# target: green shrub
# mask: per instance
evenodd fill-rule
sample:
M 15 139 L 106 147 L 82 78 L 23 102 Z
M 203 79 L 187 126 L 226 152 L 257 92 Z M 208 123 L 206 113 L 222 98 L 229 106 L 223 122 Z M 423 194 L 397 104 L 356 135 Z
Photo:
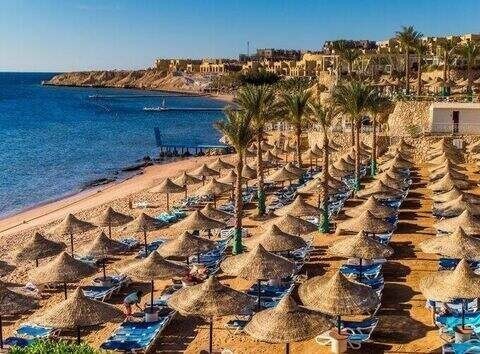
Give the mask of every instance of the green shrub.
M 422 131 L 419 125 L 411 124 L 407 126 L 406 129 L 410 136 L 414 138 L 420 136 Z
M 9 351 L 13 354 L 80 354 L 99 354 L 100 352 L 92 348 L 88 345 L 84 343 L 80 344 L 75 344 L 70 342 L 62 341 L 39 340 L 24 348 L 14 347 Z

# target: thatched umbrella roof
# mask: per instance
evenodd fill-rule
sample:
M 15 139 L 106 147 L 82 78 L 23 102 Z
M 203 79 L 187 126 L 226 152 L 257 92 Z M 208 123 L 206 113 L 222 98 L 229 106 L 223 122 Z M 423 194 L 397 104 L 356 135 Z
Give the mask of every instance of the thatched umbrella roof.
M 361 214 L 356 217 L 350 219 L 343 222 L 339 223 L 338 227 L 344 230 L 358 232 L 363 231 L 368 233 L 379 234 L 390 232 L 393 228 L 392 224 L 382 219 L 375 217 L 373 213 L 367 210 Z
M 467 169 L 466 168 L 453 162 L 449 160 L 446 160 L 445 162 L 439 165 L 436 165 L 429 168 L 427 169 L 431 172 L 429 173 L 435 173 L 435 172 L 444 168 L 445 168 L 451 171 L 453 170 L 458 171 L 464 171 Z
M 432 200 L 436 203 L 442 203 L 446 202 L 451 201 L 461 196 L 464 196 L 465 200 L 473 204 L 480 204 L 480 195 L 475 194 L 462 191 L 457 188 L 454 188 L 446 192 L 439 194 L 437 194 L 432 196 Z
M 242 169 L 242 177 L 249 179 L 255 179 L 257 176 L 256 170 L 247 165 L 244 165 Z
M 222 170 L 233 169 L 235 166 L 231 164 L 226 162 L 219 158 L 217 158 L 214 162 L 209 164 L 208 167 L 213 170 L 218 171 Z
M 196 255 L 207 251 L 213 248 L 216 244 L 214 241 L 193 235 L 186 231 L 184 231 L 180 236 L 170 240 L 161 246 L 158 252 L 163 257 L 188 257 L 192 255 Z
M 303 175 L 305 172 L 303 169 L 297 166 L 292 162 L 288 162 L 285 166 L 286 169 L 291 172 L 299 176 Z
M 380 180 L 376 180 L 376 181 L 372 183 L 369 187 L 364 189 L 357 192 L 357 197 L 362 198 L 366 198 L 371 196 L 384 197 L 391 197 L 400 196 L 404 193 L 398 189 L 392 188 L 386 185 Z
M 337 143 L 337 142 L 332 139 L 330 139 L 329 142 L 329 147 L 331 147 L 337 150 L 342 149 L 342 145 Z
M 368 210 L 374 215 L 378 218 L 385 218 L 393 216 L 397 214 L 397 210 L 389 207 L 384 204 L 377 201 L 374 196 L 370 196 L 365 202 L 357 206 L 352 208 L 345 211 L 345 215 L 353 218 L 358 216 Z
M 450 302 L 456 299 L 474 299 L 480 297 L 480 276 L 475 274 L 465 259 L 461 260 L 453 271 L 441 271 L 433 273 L 420 280 L 420 289 L 423 295 L 428 299 L 436 301 Z
M 274 155 L 279 156 L 285 154 L 286 154 L 286 150 L 283 148 L 277 145 L 276 145 L 269 151 Z
M 5 316 L 11 316 L 24 313 L 28 311 L 37 307 L 37 304 L 35 299 L 31 297 L 15 292 L 7 288 L 7 285 L 0 280 L 0 315 Z
M 271 151 L 267 151 L 262 155 L 262 159 L 263 161 L 267 161 L 272 163 L 276 163 L 282 161 L 282 160 L 283 159 L 278 156 L 274 155 Z
M 288 171 L 285 167 L 281 167 L 281 168 L 277 170 L 268 176 L 267 177 L 267 181 L 270 182 L 282 182 L 294 180 L 296 180 L 300 177 L 298 175 L 292 172 Z
M 153 251 L 148 257 L 133 261 L 120 271 L 121 273 L 130 276 L 138 281 L 147 282 L 154 280 L 164 280 L 186 275 L 189 271 L 188 267 L 180 263 L 167 260 L 162 257 L 157 251 Z
M 230 191 L 233 190 L 233 186 L 230 184 L 223 183 L 218 181 L 214 178 L 212 178 L 209 182 L 200 188 L 194 193 L 197 195 L 213 195 L 217 196 Z
M 225 227 L 226 225 L 225 223 L 217 220 L 212 219 L 206 216 L 201 212 L 199 210 L 195 210 L 183 220 L 175 224 L 174 227 L 178 229 L 193 231 L 199 230 L 203 230 L 220 229 Z
M 351 174 L 351 170 L 349 171 L 342 170 L 333 165 L 330 165 L 328 170 L 329 174 L 335 178 L 342 178 L 347 176 Z
M 66 247 L 65 243 L 60 242 L 56 242 L 52 240 L 46 238 L 41 234 L 36 231 L 32 238 L 25 244 L 20 247 L 15 255 L 16 261 L 35 260 L 42 259 L 56 255 L 63 251 Z
M 271 149 L 275 146 L 274 145 L 267 143 L 264 139 L 260 144 L 261 149 L 264 151 L 266 151 Z
M 323 155 L 315 153 L 312 149 L 313 148 L 310 148 L 304 152 L 302 156 L 303 156 L 304 159 L 310 160 L 314 160 L 319 158 Z
M 386 258 L 393 254 L 393 250 L 390 246 L 382 244 L 366 234 L 361 230 L 356 236 L 348 236 L 341 240 L 334 242 L 329 248 L 327 252 L 331 255 L 346 258 L 357 258 L 369 260 L 373 259 Z
M 467 151 L 470 153 L 480 153 L 480 141 L 478 141 L 473 143 L 472 143 L 467 146 Z
M 92 221 L 92 223 L 98 226 L 104 226 L 104 227 L 108 226 L 112 227 L 124 225 L 134 219 L 132 216 L 124 214 L 114 210 L 113 208 L 109 206 L 95 218 Z
M 419 244 L 421 250 L 426 253 L 433 253 L 455 259 L 480 260 L 480 239 L 467 235 L 461 227 L 458 227 L 453 233 L 445 236 L 437 236 L 424 241 Z
M 470 187 L 470 183 L 466 180 L 455 179 L 450 173 L 447 173 L 441 178 L 427 186 L 427 188 L 428 188 L 434 192 L 443 192 L 448 191 L 455 187 L 462 190 L 464 189 L 468 189 Z
M 403 137 L 394 145 L 401 147 L 403 149 L 409 150 L 413 150 L 415 147 L 412 145 L 407 143 Z
M 212 203 L 208 203 L 200 210 L 203 215 L 209 218 L 220 221 L 225 222 L 229 220 L 233 217 L 232 215 L 226 212 L 215 209 Z
M 170 178 L 166 178 L 162 183 L 157 186 L 150 189 L 149 191 L 152 193 L 162 193 L 166 194 L 175 193 L 180 193 L 185 192 L 185 188 L 184 185 L 179 185 L 173 182 Z
M 347 162 L 344 157 L 342 157 L 334 163 L 333 166 L 334 167 L 339 170 L 349 172 L 353 171 L 355 167 L 354 165 Z
M 296 250 L 305 247 L 306 243 L 304 239 L 300 237 L 289 234 L 283 231 L 275 224 L 271 224 L 264 233 L 247 241 L 247 245 L 249 248 L 253 248 L 260 243 L 267 251 L 272 252 L 282 252 Z
M 319 214 L 319 209 L 312 205 L 307 203 L 301 195 L 297 195 L 297 196 L 293 202 L 277 210 L 276 213 L 279 215 L 285 215 L 287 214 L 298 217 L 303 216 L 310 216 Z
M 291 215 L 287 214 L 274 219 L 270 222 L 261 226 L 267 229 L 270 225 L 274 224 L 279 227 L 283 231 L 292 234 L 298 235 L 303 234 L 307 234 L 313 232 L 317 230 L 317 226 L 312 223 Z
M 142 212 L 142 213 L 129 223 L 127 225 L 127 230 L 131 232 L 142 232 L 153 231 L 165 226 L 165 223 Z
M 34 269 L 29 274 L 29 279 L 36 284 L 61 283 L 74 283 L 79 281 L 86 277 L 96 273 L 96 269 L 84 262 L 76 259 L 65 252 L 63 252 L 49 262 Z
M 384 173 L 379 176 L 377 176 L 377 180 L 379 180 L 389 187 L 400 190 L 405 187 L 405 184 L 403 180 L 398 180 L 391 177 L 387 174 Z
M 295 268 L 295 263 L 285 258 L 266 251 L 264 247 L 260 244 L 249 252 L 230 257 L 221 262 L 220 266 L 223 272 L 229 275 L 237 276 L 249 280 L 281 278 L 291 275 Z
M 271 168 L 276 167 L 276 164 L 268 160 L 263 160 L 262 158 L 262 162 L 263 168 Z M 257 157 L 247 165 L 253 169 L 257 169 L 256 168 L 258 165 L 258 159 Z
M 255 304 L 254 298 L 247 294 L 233 289 L 228 286 L 222 285 L 215 276 L 211 276 L 204 282 L 197 285 L 182 288 L 174 293 L 167 302 L 168 306 L 178 311 L 183 315 L 195 315 L 207 317 L 217 317 L 249 313 Z
M 468 210 L 472 215 L 476 216 L 480 216 L 480 205 L 476 204 L 473 204 L 468 201 L 466 196 L 462 195 L 453 200 L 442 203 L 437 203 L 434 205 L 434 209 L 440 211 L 440 212 L 450 216 L 456 216 L 461 214 L 464 210 Z
M 407 169 L 412 167 L 412 163 L 406 160 L 401 159 L 398 155 L 392 159 L 391 160 L 384 163 L 379 166 L 382 171 L 384 171 L 391 168 L 398 169 Z
M 407 183 L 403 180 L 405 180 L 405 176 L 398 172 L 394 170 L 390 169 L 387 170 L 381 173 L 377 174 L 376 178 L 380 179 L 384 176 L 388 176 L 391 179 L 398 181 L 404 181 L 403 183 L 406 187 Z
M 258 340 L 270 343 L 287 343 L 301 341 L 310 339 L 330 329 L 333 325 L 325 315 L 307 308 L 297 305 L 293 298 L 289 294 L 281 299 L 275 307 L 256 313 L 252 318 L 245 328 L 246 333 Z
M 196 169 L 192 171 L 191 170 L 191 175 L 195 176 L 196 177 L 206 177 L 215 176 L 219 175 L 218 171 L 214 170 L 210 168 L 205 164 L 202 164 L 201 166 Z
M 108 322 L 121 322 L 124 318 L 123 312 L 115 306 L 99 301 L 91 299 L 85 296 L 81 288 L 77 288 L 67 299 L 57 304 L 50 308 L 43 314 L 32 321 L 37 324 L 49 327 L 61 329 L 76 329 L 80 327 L 86 327 L 99 325 Z
M 441 220 L 433 226 L 438 230 L 449 232 L 453 232 L 458 227 L 462 227 L 466 234 L 473 235 L 480 235 L 480 220 L 475 217 L 467 210 L 464 210 L 459 216 L 451 218 Z
M 442 165 L 448 161 L 452 162 L 456 164 L 460 164 L 464 161 L 462 159 L 454 157 L 455 156 L 448 155 L 445 153 L 442 154 L 428 161 L 429 164 L 434 165 Z
M 371 287 L 349 280 L 338 270 L 333 276 L 320 276 L 314 277 L 301 284 L 298 291 L 300 299 L 307 306 L 318 310 L 329 315 L 358 315 L 366 313 L 377 307 L 380 301 L 376 293 Z
M 174 183 L 182 186 L 195 184 L 203 182 L 201 180 L 185 172 L 182 173 L 182 174 L 173 180 Z
M 106 236 L 104 232 L 100 232 L 96 238 L 90 243 L 87 246 L 83 253 L 84 254 L 95 258 L 98 257 L 105 257 L 106 255 L 110 255 L 116 253 L 120 251 L 124 248 L 123 244 L 117 241 L 111 239 Z
M 442 178 L 447 174 L 449 174 L 455 179 L 467 180 L 468 176 L 467 175 L 457 171 L 453 169 L 450 169 L 445 166 L 441 168 L 436 170 L 429 175 L 431 181 L 435 181 Z
M 217 181 L 221 183 L 228 184 L 232 185 L 232 184 L 236 183 L 237 175 L 233 170 L 229 170 L 227 174 L 224 176 L 218 179 Z M 242 183 L 244 183 L 249 179 L 242 176 L 241 181 L 242 179 Z
M 68 214 L 63 221 L 58 224 L 50 229 L 49 232 L 50 233 L 60 236 L 70 235 L 85 232 L 95 228 L 95 225 L 77 218 L 72 214 Z

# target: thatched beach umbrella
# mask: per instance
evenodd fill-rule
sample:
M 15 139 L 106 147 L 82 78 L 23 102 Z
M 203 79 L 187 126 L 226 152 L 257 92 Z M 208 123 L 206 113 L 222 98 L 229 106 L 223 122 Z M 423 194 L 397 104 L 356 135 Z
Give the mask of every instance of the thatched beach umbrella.
M 396 157 L 391 160 L 380 165 L 379 166 L 380 170 L 383 171 L 387 170 L 391 168 L 396 169 L 407 169 L 411 168 L 413 164 L 409 161 L 401 159 L 398 155 Z
M 311 147 L 308 150 L 303 153 L 303 159 L 305 160 L 309 160 L 310 164 L 310 166 L 313 166 L 313 161 L 315 161 L 315 165 L 317 165 L 317 164 L 318 159 L 323 155 L 319 154 L 316 154 Z
M 345 215 L 353 218 L 359 216 L 367 210 L 369 210 L 375 217 L 380 218 L 386 218 L 391 217 L 397 215 L 397 210 L 393 208 L 387 206 L 377 201 L 374 196 L 370 196 L 365 202 L 357 206 L 352 208 L 345 211 Z
M 114 210 L 113 208 L 109 206 L 95 218 L 92 221 L 93 224 L 102 227 L 108 227 L 108 234 L 111 239 L 112 236 L 111 227 L 121 226 L 133 220 L 132 216 L 124 214 Z
M 395 189 L 402 190 L 405 186 L 405 185 L 404 181 L 392 178 L 387 174 L 384 173 L 378 176 L 377 175 L 377 180 L 381 181 L 382 182 L 387 186 Z
M 277 226 L 283 231 L 291 234 L 298 235 L 307 234 L 313 232 L 317 230 L 317 226 L 315 224 L 289 214 L 287 214 L 274 219 L 270 222 L 261 226 L 267 229 L 273 224 Z
M 441 203 L 435 203 L 434 209 L 445 215 L 452 217 L 460 215 L 463 211 L 467 210 L 474 216 L 480 216 L 480 205 L 471 203 L 468 201 L 466 196 L 460 195 L 459 197 L 447 202 Z
M 428 161 L 429 164 L 438 166 L 441 165 L 442 165 L 449 161 L 455 163 L 455 164 L 459 164 L 463 163 L 463 159 L 448 155 L 444 153 L 443 154 L 436 157 Z
M 191 234 L 187 231 L 184 231 L 180 236 L 168 241 L 160 247 L 159 251 L 158 251 L 161 256 L 166 258 L 171 257 L 185 257 L 187 265 L 189 264 L 189 257 L 196 254 L 199 258 L 200 253 L 205 252 L 215 247 L 216 243 L 213 241 L 200 237 Z
M 266 249 L 260 244 L 249 252 L 230 257 L 221 262 L 220 266 L 223 272 L 229 275 L 237 276 L 247 280 L 257 281 L 258 291 L 258 308 L 260 308 L 261 294 L 261 280 L 268 279 L 279 279 L 293 274 L 295 267 L 295 263 L 285 258 L 265 250 Z
M 464 197 L 467 202 L 474 204 L 480 204 L 480 196 L 476 194 L 466 192 L 461 190 L 457 188 L 453 188 L 447 192 L 441 193 L 442 194 L 437 194 L 432 196 L 432 200 L 436 203 L 442 203 L 450 201 L 462 196 Z
M 215 276 L 211 276 L 203 283 L 196 285 L 183 288 L 175 292 L 167 301 L 168 306 L 176 310 L 181 314 L 187 316 L 192 315 L 206 317 L 210 319 L 209 325 L 209 353 L 212 353 L 213 345 L 213 318 L 216 317 L 245 314 L 250 313 L 255 303 L 251 296 L 247 294 L 233 289 L 220 283 Z
M 438 169 L 431 173 L 429 177 L 431 181 L 435 181 L 442 178 L 443 177 L 447 174 L 449 174 L 455 179 L 467 180 L 468 176 L 465 174 L 450 168 L 445 167 L 445 166 Z
M 233 184 L 236 182 L 237 176 L 234 170 L 229 170 L 227 174 L 223 177 L 219 178 L 217 181 L 221 183 L 228 184 L 232 185 Z M 242 176 L 242 183 L 248 182 L 247 181 L 248 179 Z
M 431 172 L 429 173 L 435 173 L 435 172 L 444 168 L 445 168 L 451 171 L 452 170 L 459 172 L 460 171 L 466 171 L 466 168 L 449 160 L 448 160 L 444 162 L 444 163 L 430 167 L 427 169 Z
M 120 252 L 124 247 L 125 245 L 106 236 L 103 230 L 87 247 L 84 251 L 84 255 L 89 256 L 102 261 L 102 266 L 103 278 L 106 279 L 106 260 L 107 256 Z
M 392 231 L 394 226 L 390 223 L 382 219 L 375 217 L 373 213 L 367 210 L 355 217 L 340 223 L 337 227 L 344 230 L 358 232 L 362 231 L 371 234 L 380 234 L 387 233 Z
M 465 329 L 465 300 L 472 300 L 480 297 L 480 276 L 476 275 L 470 267 L 468 263 L 465 259 L 462 259 L 453 271 L 438 271 L 427 276 L 420 280 L 420 289 L 425 298 L 435 301 L 448 302 L 458 299 L 462 299 L 462 328 Z
M 81 328 L 95 326 L 109 322 L 121 322 L 123 318 L 123 312 L 115 306 L 89 298 L 83 294 L 82 288 L 77 288 L 70 297 L 48 309 L 45 313 L 38 317 L 33 319 L 33 323 L 44 326 L 60 329 L 75 329 L 77 332 L 77 343 L 80 343 Z
M 85 221 L 83 221 L 77 218 L 72 214 L 68 214 L 63 221 L 49 230 L 49 234 L 50 233 L 60 236 L 69 236 L 70 238 L 71 254 L 74 255 L 74 247 L 73 243 L 74 243 L 73 235 L 76 234 L 85 232 L 95 228 L 95 225 Z
M 451 232 L 455 231 L 457 227 L 461 227 L 468 235 L 480 235 L 480 220 L 472 215 L 467 209 L 463 213 L 456 217 L 449 218 L 438 221 L 434 226 L 437 230 L 447 232 Z
M 366 188 L 358 192 L 357 192 L 356 196 L 360 198 L 367 198 L 371 196 L 374 196 L 378 198 L 396 198 L 401 197 L 404 193 L 403 191 L 395 188 L 392 188 L 388 186 L 380 180 L 376 180 L 376 181 L 372 183 Z
M 211 219 L 218 220 L 224 222 L 226 222 L 232 218 L 232 215 L 228 213 L 214 208 L 213 204 L 212 203 L 208 203 L 200 210 L 203 215 Z
M 297 217 L 306 216 L 311 216 L 319 214 L 319 209 L 316 207 L 307 203 L 301 195 L 297 195 L 297 196 L 293 202 L 277 210 L 276 212 L 279 216 L 288 214 Z
M 330 165 L 328 171 L 329 175 L 335 178 L 341 179 L 342 178 L 349 176 L 351 173 L 351 171 L 347 171 L 338 169 L 338 168 L 333 165 Z
M 175 224 L 174 226 L 176 229 L 192 231 L 206 230 L 219 229 L 226 227 L 226 224 L 224 222 L 213 219 L 206 216 L 199 210 L 195 210 L 183 220 Z
M 181 193 L 185 192 L 186 188 L 185 186 L 175 184 L 170 178 L 166 178 L 161 184 L 157 186 L 150 189 L 149 192 L 154 193 L 159 193 L 166 194 L 167 211 L 171 210 L 170 209 L 169 200 L 169 195 L 172 193 Z
M 274 145 L 267 143 L 264 139 L 260 144 L 260 146 L 262 150 L 263 151 L 267 151 L 273 148 L 274 146 Z
M 0 281 L 0 349 L 3 349 L 3 316 L 12 316 L 24 313 L 33 309 L 36 308 L 37 304 L 35 299 L 21 294 L 13 291 L 7 288 L 6 284 Z
M 185 196 L 186 198 L 188 193 L 187 186 L 190 185 L 196 184 L 202 182 L 202 180 L 195 177 L 185 172 L 182 173 L 182 174 L 173 180 L 174 183 L 178 185 L 183 186 L 185 189 Z
M 64 295 L 67 299 L 67 283 L 75 283 L 88 276 L 92 275 L 96 272 L 95 268 L 84 262 L 76 259 L 64 251 L 52 260 L 45 264 L 32 270 L 29 274 L 29 279 L 36 284 L 64 284 Z
M 138 281 L 145 282 L 150 282 L 151 286 L 151 297 L 150 301 L 152 312 L 153 310 L 154 286 L 154 280 L 165 280 L 186 275 L 189 271 L 188 267 L 180 263 L 167 260 L 162 257 L 157 251 L 153 251 L 148 257 L 138 260 L 132 262 L 124 268 L 122 269 L 121 273 L 129 276 Z
M 242 177 L 249 179 L 253 179 L 257 178 L 257 174 L 255 169 L 245 164 L 243 167 L 242 172 Z
M 127 225 L 127 230 L 134 233 L 141 232 L 143 233 L 145 253 L 145 257 L 148 255 L 147 232 L 157 230 L 165 226 L 165 223 L 142 212 L 142 213 L 133 220 Z
M 289 162 L 284 166 L 286 170 L 295 174 L 299 177 L 303 175 L 306 172 L 301 168 L 296 166 L 293 162 Z
M 235 168 L 235 166 L 231 164 L 226 162 L 220 158 L 217 158 L 215 161 L 207 165 L 210 169 L 217 171 L 218 171 L 219 175 L 221 175 L 221 171 L 224 170 L 230 170 Z
M 270 182 L 282 182 L 296 180 L 300 177 L 298 175 L 292 172 L 291 172 L 284 167 L 281 167 L 281 168 L 275 171 L 267 177 L 267 181 Z
M 472 154 L 480 153 L 480 141 L 479 141 L 471 143 L 467 147 L 467 151 Z M 479 80 L 479 85 L 480 83 L 480 77 Z
M 218 181 L 214 178 L 212 178 L 209 182 L 195 192 L 196 195 L 212 195 L 213 197 L 213 201 L 214 207 L 216 204 L 216 197 L 222 194 L 233 190 L 233 186 L 230 184 L 222 183 Z
M 218 176 L 219 174 L 219 172 L 214 170 L 210 168 L 205 164 L 202 164 L 201 166 L 191 172 L 191 175 L 198 177 L 202 179 L 202 183 L 205 184 L 205 179 L 208 177 L 214 176 Z
M 369 286 L 349 280 L 338 270 L 333 276 L 317 276 L 310 279 L 300 285 L 298 292 L 300 298 L 304 305 L 317 310 L 325 314 L 333 316 L 337 316 L 338 333 L 340 333 L 341 323 L 341 316 L 365 314 L 374 309 L 381 303 L 375 291 Z
M 261 311 L 255 314 L 245 328 L 245 332 L 254 338 L 261 341 L 271 343 L 285 343 L 285 353 L 288 354 L 290 350 L 289 346 L 291 342 L 296 342 L 310 339 L 321 333 L 323 333 L 331 328 L 332 324 L 326 315 L 298 305 L 289 294 L 281 299 L 277 305 L 273 308 Z
M 267 161 L 273 164 L 277 164 L 283 160 L 278 156 L 274 155 L 271 151 L 267 151 L 262 155 L 262 159 L 263 161 Z
M 341 157 L 340 159 L 335 162 L 332 166 L 341 171 L 349 172 L 349 175 L 353 170 L 354 172 L 355 167 L 354 164 L 349 163 L 344 159 L 346 158 Z
M 441 255 L 445 257 L 456 259 L 480 260 L 480 239 L 467 235 L 461 227 L 458 227 L 453 233 L 445 236 L 437 236 L 424 241 L 419 244 L 421 251 L 427 253 L 433 253 Z
M 66 245 L 62 242 L 56 242 L 52 240 L 46 238 L 41 234 L 36 231 L 31 239 L 19 249 L 15 255 L 17 261 L 31 260 L 35 261 L 37 268 L 39 263 L 39 259 L 41 259 L 57 255 L 65 249 Z
M 256 237 L 251 239 L 247 243 L 248 248 L 253 248 L 260 243 L 267 251 L 272 252 L 283 252 L 295 250 L 305 247 L 307 244 L 303 238 L 289 234 L 283 231 L 275 224 L 271 224 L 264 233 Z
M 427 186 L 431 191 L 436 192 L 443 192 L 448 191 L 455 187 L 462 190 L 470 188 L 470 184 L 467 180 L 455 179 L 449 172 L 441 178 Z

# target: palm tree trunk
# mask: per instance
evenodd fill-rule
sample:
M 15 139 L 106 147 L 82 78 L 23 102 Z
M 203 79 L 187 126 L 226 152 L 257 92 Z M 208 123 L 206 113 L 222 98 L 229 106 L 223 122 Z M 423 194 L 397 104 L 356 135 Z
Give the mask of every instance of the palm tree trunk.
M 472 90 L 471 91 L 472 83 L 472 75 L 471 64 L 469 60 L 467 58 L 467 93 L 470 94 Z
M 235 185 L 235 231 L 233 244 L 232 251 L 233 254 L 239 254 L 243 252 L 242 237 L 242 221 L 243 211 L 242 188 L 242 177 L 243 161 L 243 157 L 241 152 L 237 152 L 238 156 L 236 168 L 236 173 L 237 175 Z
M 443 73 L 443 78 L 444 84 L 446 83 L 447 79 L 447 66 L 448 56 L 445 50 L 444 56 Z
M 354 117 L 351 117 L 350 124 L 351 122 L 351 146 L 353 147 L 355 144 L 355 122 Z
M 405 58 L 405 70 L 406 90 L 406 94 L 409 94 L 410 92 L 410 85 L 409 81 L 410 77 L 409 56 L 409 52 L 407 47 L 406 49 Z
M 328 210 L 328 204 L 329 199 L 328 188 L 329 176 L 328 172 L 329 168 L 329 140 L 325 131 L 324 133 L 324 140 L 323 163 L 323 168 L 322 175 L 323 173 L 322 189 L 321 202 L 320 206 L 321 210 L 321 216 L 319 226 L 319 232 L 326 233 L 330 231 L 330 226 Z
M 258 201 L 258 215 L 261 216 L 265 214 L 266 208 L 264 185 L 264 175 L 261 146 L 260 147 L 263 136 L 263 129 L 258 129 L 257 134 L 257 167 L 258 189 L 257 195 Z
M 301 132 L 302 134 L 301 126 L 299 123 L 296 127 L 296 151 L 297 155 L 298 167 L 302 168 L 301 149 Z
M 422 87 L 422 65 L 421 63 L 422 59 L 420 55 L 418 58 L 418 64 L 417 79 L 418 83 L 417 84 L 417 96 L 419 96 L 421 95 Z
M 372 135 L 373 133 L 372 139 L 372 143 L 371 172 L 371 176 L 373 177 L 376 175 L 377 171 L 377 119 L 376 115 L 373 115 L 373 124 Z
M 355 135 L 355 150 L 356 148 L 355 155 L 355 183 L 354 190 L 356 191 L 360 190 L 360 138 L 361 120 L 359 117 L 356 123 Z

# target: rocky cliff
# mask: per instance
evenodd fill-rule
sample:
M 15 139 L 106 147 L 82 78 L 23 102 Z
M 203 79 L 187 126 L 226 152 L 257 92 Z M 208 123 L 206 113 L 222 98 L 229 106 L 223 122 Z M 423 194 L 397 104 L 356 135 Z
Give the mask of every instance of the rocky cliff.
M 184 92 L 196 92 L 200 91 L 209 85 L 209 80 L 199 75 L 173 74 L 166 74 L 154 69 L 148 69 L 144 70 L 139 70 L 131 71 L 125 70 L 72 72 L 60 74 L 55 76 L 50 80 L 43 83 L 47 85 L 66 86 L 101 87 L 132 88 L 156 90 L 164 90 Z
M 431 102 L 423 101 L 397 101 L 394 110 L 389 116 L 388 121 L 388 131 L 390 136 L 416 136 L 423 133 L 424 129 L 428 128 L 429 112 L 428 112 Z

